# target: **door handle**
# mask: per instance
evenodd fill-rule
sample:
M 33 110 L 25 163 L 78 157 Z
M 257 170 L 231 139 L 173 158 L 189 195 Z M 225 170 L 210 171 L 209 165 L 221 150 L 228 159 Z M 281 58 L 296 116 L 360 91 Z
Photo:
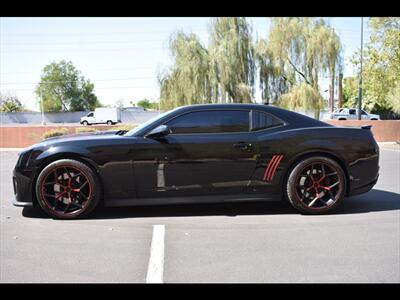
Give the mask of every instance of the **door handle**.
M 239 142 L 233 145 L 234 148 L 240 150 L 251 151 L 251 150 L 253 146 L 251 143 Z

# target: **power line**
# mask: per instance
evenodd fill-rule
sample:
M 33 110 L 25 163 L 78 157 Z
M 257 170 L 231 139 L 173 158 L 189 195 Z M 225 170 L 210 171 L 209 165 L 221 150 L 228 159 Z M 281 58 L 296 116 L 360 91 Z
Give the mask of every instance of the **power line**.
M 0 53 L 9 53 L 16 54 L 22 52 L 41 52 L 39 53 L 48 52 L 110 52 L 129 51 L 144 50 L 148 51 L 161 50 L 167 50 L 167 47 L 163 48 L 156 47 L 153 47 L 149 48 L 128 48 L 120 49 L 122 48 L 114 49 L 100 49 L 96 48 L 92 49 L 25 49 L 20 49 L 4 51 L 0 51 Z M 132 51 L 131 54 L 133 53 Z
M 33 36 L 37 36 L 41 37 L 46 36 L 56 36 L 60 37 L 67 36 L 77 36 L 75 37 L 84 36 L 89 36 L 87 35 L 96 36 L 113 36 L 117 35 L 138 34 L 146 34 L 162 32 L 170 32 L 172 33 L 178 31 L 192 31 L 196 30 L 198 32 L 208 32 L 208 29 L 204 29 L 202 25 L 203 29 L 195 29 L 191 27 L 187 28 L 181 28 L 169 29 L 157 30 L 141 31 L 117 32 L 110 32 L 104 33 L 106 32 L 96 33 L 97 32 L 92 33 L 88 32 L 70 33 L 38 33 L 20 34 L 16 33 L 12 34 L 13 33 L 7 34 L 2 34 L 3 37 L 6 36 L 18 37 L 23 36 L 31 37 Z
M 48 43 L 50 42 L 32 42 L 12 43 L 1 43 L 2 46 L 5 46 L 9 45 L 13 46 L 40 45 L 61 45 L 82 44 L 112 44 L 110 43 L 117 44 L 127 44 L 131 43 L 158 42 L 163 42 L 162 40 L 158 39 L 156 40 L 143 40 L 123 41 L 111 41 L 113 40 L 107 41 L 87 41 L 89 40 L 81 41 L 60 42 L 54 42 Z
M 92 81 L 114 81 L 129 80 L 148 79 L 153 79 L 157 78 L 156 76 L 153 76 L 149 77 L 141 77 L 123 78 L 119 78 L 105 79 L 101 79 L 89 80 Z M 38 84 L 38 82 L 11 82 L 1 83 L 0 81 L 0 85 L 19 85 L 34 84 Z M 75 80 L 67 81 L 62 80 L 58 81 L 47 81 L 44 83 L 62 83 L 79 82 L 79 80 Z
M 150 85 L 148 86 L 126 86 L 108 87 L 95 87 L 94 90 L 96 90 L 101 89 L 99 90 L 106 89 L 134 89 L 151 88 L 155 88 L 155 85 L 150 86 Z M 0 91 L 6 92 L 7 91 L 30 91 L 34 92 L 34 90 L 32 89 L 0 89 Z
M 134 68 L 106 68 L 94 69 L 90 69 L 90 71 L 119 71 L 126 70 L 124 71 L 137 70 L 154 70 L 154 67 L 136 67 Z M 40 72 L 1 72 L 0 75 L 19 74 L 36 74 Z

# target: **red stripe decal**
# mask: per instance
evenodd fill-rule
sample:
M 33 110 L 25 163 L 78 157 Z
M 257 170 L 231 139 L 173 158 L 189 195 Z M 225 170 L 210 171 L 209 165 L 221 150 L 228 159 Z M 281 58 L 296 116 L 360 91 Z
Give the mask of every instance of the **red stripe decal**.
M 263 180 L 265 180 L 267 176 L 267 173 L 269 173 L 269 171 L 274 162 L 274 161 L 277 157 L 277 155 L 274 155 L 270 161 L 265 171 L 265 173 L 263 177 Z
M 273 178 L 277 168 L 279 164 L 283 157 L 283 155 L 280 155 L 279 158 L 272 169 L 272 170 L 271 174 L 267 177 L 267 181 L 272 181 Z
M 266 181 L 269 181 L 269 179 L 273 169 L 274 169 L 274 167 L 278 160 L 280 155 L 276 155 L 276 157 L 272 165 L 271 166 L 271 167 L 268 172 L 266 179 Z

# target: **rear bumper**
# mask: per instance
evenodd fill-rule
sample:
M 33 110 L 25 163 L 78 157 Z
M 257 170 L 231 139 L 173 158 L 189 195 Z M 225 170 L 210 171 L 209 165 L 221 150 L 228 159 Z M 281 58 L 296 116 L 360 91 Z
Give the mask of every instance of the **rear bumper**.
M 377 182 L 378 181 L 379 173 L 375 180 L 365 185 L 349 191 L 349 192 L 348 196 L 352 196 L 365 193 L 371 190 Z
M 367 158 L 359 159 L 351 165 L 349 169 L 350 185 L 348 191 L 348 196 L 351 196 L 359 194 L 365 193 L 372 189 L 377 182 L 379 177 L 379 154 L 375 154 Z

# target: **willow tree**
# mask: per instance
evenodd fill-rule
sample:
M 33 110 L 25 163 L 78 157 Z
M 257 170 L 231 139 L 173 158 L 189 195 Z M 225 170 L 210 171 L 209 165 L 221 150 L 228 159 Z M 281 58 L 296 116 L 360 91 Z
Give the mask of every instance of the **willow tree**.
M 316 96 L 313 98 L 306 98 L 293 100 L 292 108 L 306 108 L 314 107 L 315 117 L 319 118 L 320 109 L 323 107 L 323 100 L 319 90 L 319 83 L 320 77 L 330 71 L 330 76 L 333 81 L 340 62 L 341 52 L 340 40 L 331 28 L 321 19 L 291 17 L 289 18 L 273 18 L 267 39 L 258 43 L 258 62 L 260 66 L 260 80 L 264 85 L 272 80 L 281 84 L 280 89 L 275 89 L 274 100 L 278 102 L 287 101 L 300 95 Z M 303 83 L 310 85 L 306 92 L 299 93 L 299 89 L 305 91 L 305 86 L 297 86 Z M 315 90 L 310 94 L 310 88 Z
M 264 103 L 270 103 L 273 99 L 277 99 L 281 95 L 288 92 L 294 81 L 293 78 L 289 78 L 284 72 L 283 64 L 281 60 L 276 60 L 271 50 L 268 46 L 267 40 L 262 39 L 256 42 L 255 49 L 255 54 L 257 65 L 259 72 L 259 87 L 261 91 L 261 97 Z
M 159 74 L 160 92 L 160 102 L 162 107 L 166 109 L 182 105 L 187 105 L 201 103 L 209 103 L 211 94 L 209 78 L 209 64 L 208 51 L 204 48 L 195 34 L 186 34 L 182 32 L 177 32 L 171 36 L 169 48 L 173 57 L 173 65 L 168 71 Z
M 341 72 L 342 68 L 342 49 L 340 39 L 333 29 L 326 24 L 323 20 L 317 20 L 310 33 L 307 44 L 308 55 L 307 55 L 309 70 L 314 70 L 315 75 L 314 84 L 318 84 L 318 73 L 328 73 L 329 75 L 331 89 L 329 99 L 331 109 L 333 112 L 334 100 L 334 91 L 336 74 Z
M 245 18 L 220 17 L 212 20 L 210 26 L 210 43 L 209 50 L 210 68 L 209 73 L 213 96 L 223 102 L 251 102 L 254 94 L 255 68 L 254 51 L 251 32 L 251 28 Z

